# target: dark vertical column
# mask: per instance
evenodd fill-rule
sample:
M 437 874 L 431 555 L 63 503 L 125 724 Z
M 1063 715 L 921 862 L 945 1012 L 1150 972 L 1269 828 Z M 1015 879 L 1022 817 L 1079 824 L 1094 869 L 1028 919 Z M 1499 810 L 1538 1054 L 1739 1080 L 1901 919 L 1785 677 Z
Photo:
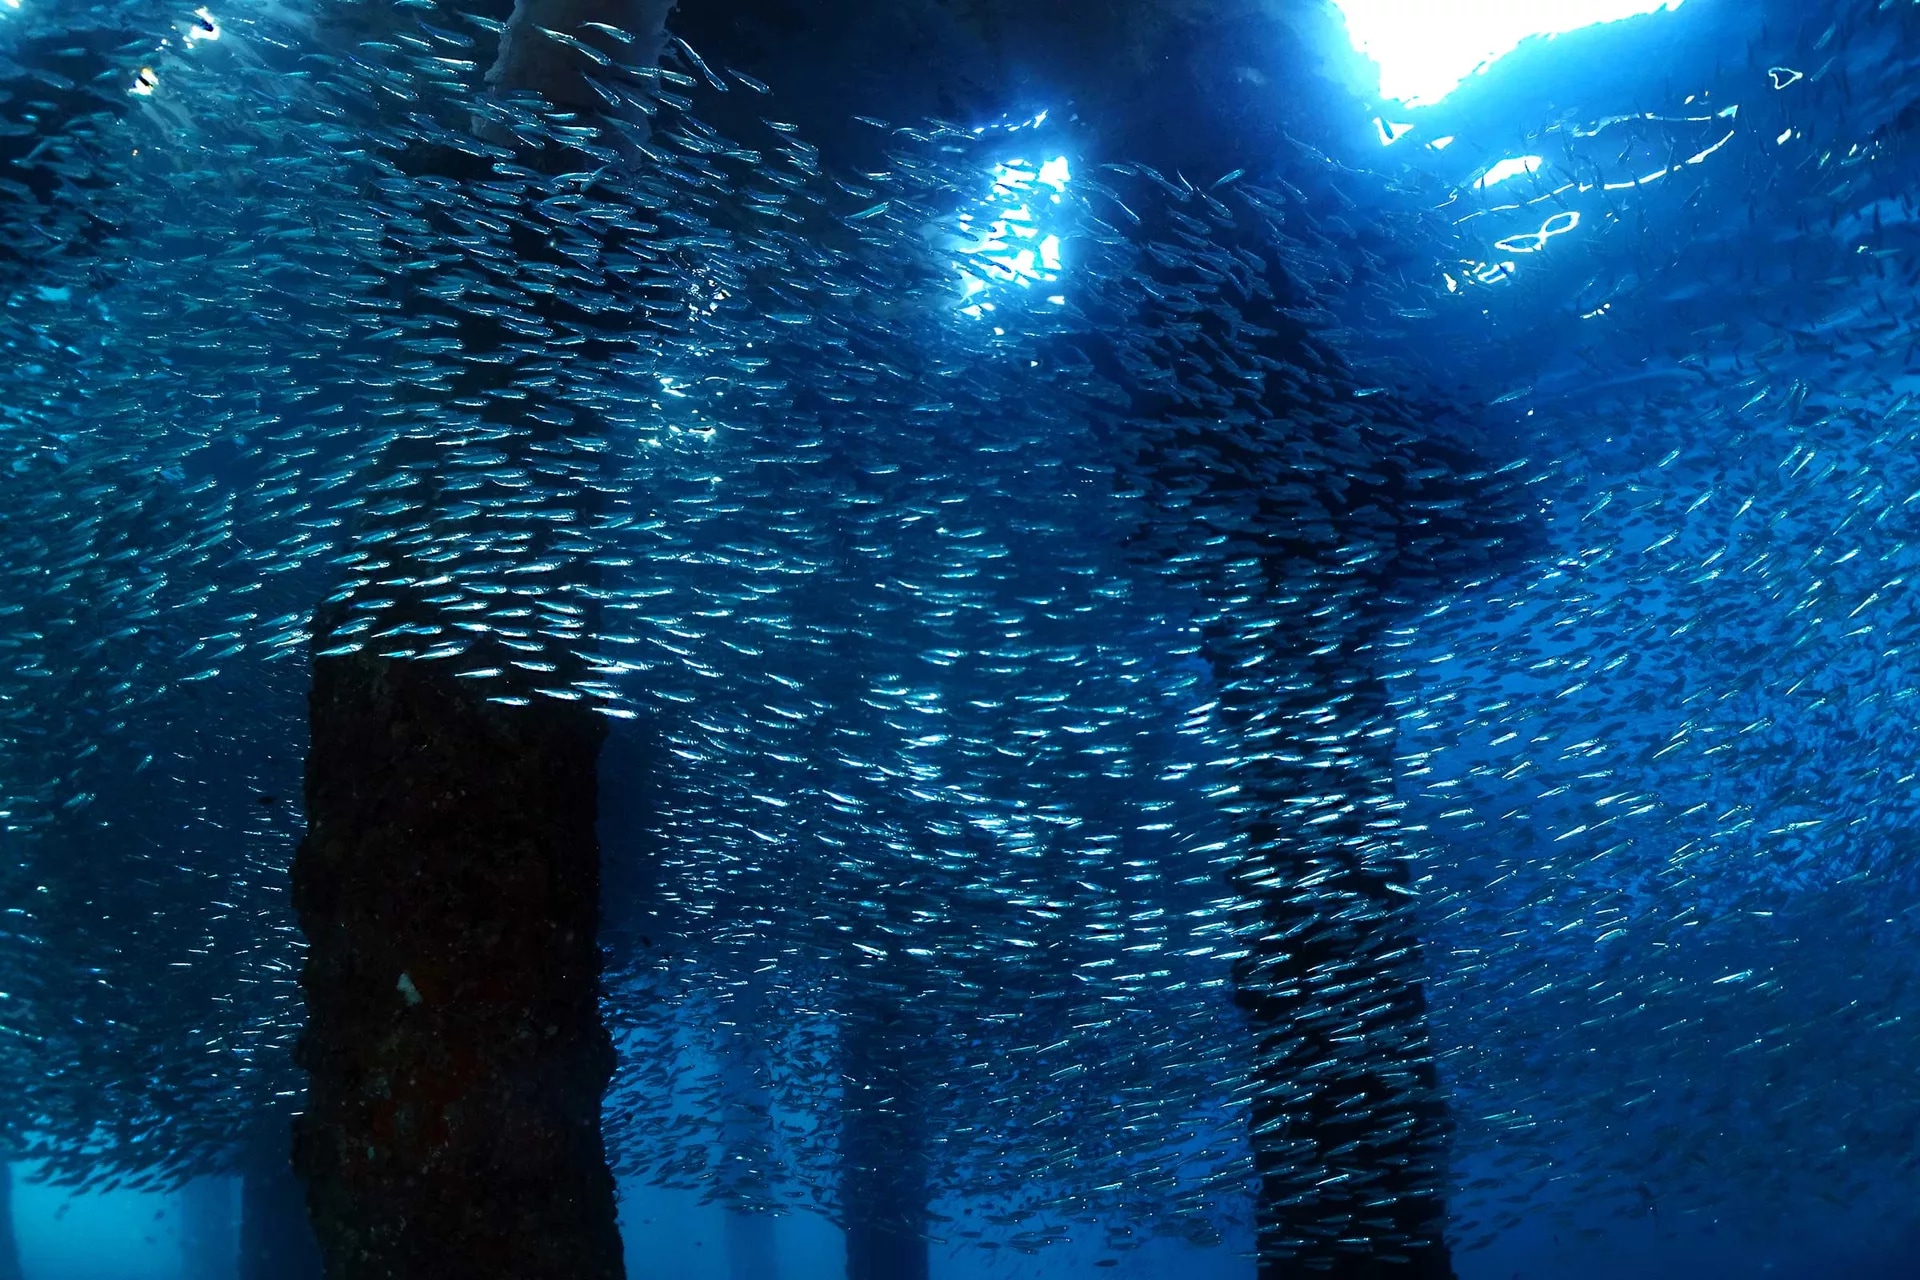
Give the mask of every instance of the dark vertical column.
M 299 1057 L 310 1076 L 308 1110 L 296 1126 L 295 1157 L 331 1280 L 600 1280 L 624 1275 L 614 1196 L 600 1129 L 600 1105 L 614 1062 L 598 1009 L 596 759 L 605 732 L 600 717 L 577 705 L 537 696 L 525 707 L 490 702 L 447 664 L 353 656 L 314 659 L 306 795 L 309 831 L 293 863 L 294 903 L 311 948 L 301 979 L 310 1014 Z
M 456 670 L 490 665 L 510 670 L 521 655 L 479 645 L 455 665 L 357 656 L 314 659 L 306 795 L 309 830 L 293 865 L 293 900 L 311 949 L 301 978 L 309 1013 L 300 1059 L 310 1076 L 308 1109 L 296 1128 L 295 1157 L 331 1280 L 605 1280 L 625 1275 L 613 1190 L 599 1120 L 615 1057 L 600 1015 L 600 855 L 596 831 L 597 769 L 605 722 L 587 706 L 534 694 L 524 706 L 489 699 L 509 690 L 458 679 Z M 494 92 L 536 92 L 579 118 L 602 124 L 605 105 L 588 82 L 612 55 L 629 64 L 657 57 L 671 0 L 483 0 L 478 10 L 506 23 L 484 83 Z M 469 358 L 525 347 L 525 336 L 449 308 L 415 277 L 393 284 L 407 314 L 453 320 Z M 508 450 L 538 448 L 561 429 L 519 399 L 496 401 L 488 416 L 510 431 Z M 405 33 L 414 23 L 399 6 L 340 6 L 332 38 L 346 48 L 390 24 Z M 455 184 L 486 175 L 488 165 L 457 149 L 419 148 L 406 157 L 415 172 Z M 478 361 L 454 382 L 455 399 L 501 391 L 518 375 L 515 364 Z M 393 467 L 434 476 L 433 447 L 416 436 L 393 449 Z M 519 157 L 541 172 L 580 164 L 584 157 L 526 153 Z M 579 318 L 558 294 L 534 306 L 556 324 Z M 583 436 L 599 428 L 571 405 L 548 405 Z M 529 259 L 567 260 L 531 236 L 517 250 Z M 435 105 L 463 128 L 465 103 L 453 97 Z M 595 499 L 577 492 L 560 499 L 582 515 Z M 535 529 L 537 546 L 565 521 Z
M 19 1257 L 13 1210 L 13 1176 L 11 1164 L 7 1158 L 11 1153 L 5 1145 L 0 1144 L 0 1280 L 23 1280 L 24 1274 Z
M 841 1064 L 843 1092 L 840 1139 L 840 1204 L 847 1251 L 847 1280 L 927 1280 L 929 1273 L 928 1223 L 929 1179 L 927 1140 L 919 1074 L 914 1070 L 916 1027 L 898 1007 L 883 999 L 863 998 L 842 1023 Z
M 255 1124 L 241 1153 L 239 1228 L 235 1239 L 229 1201 L 224 1217 L 210 1206 L 196 1217 L 195 1235 L 206 1260 L 220 1268 L 204 1272 L 205 1280 L 234 1274 L 236 1257 L 239 1280 L 321 1280 L 325 1273 L 314 1230 L 309 1221 L 304 1190 L 291 1162 L 291 1119 L 280 1114 Z M 225 1187 L 215 1185 L 202 1194 L 221 1193 L 224 1202 Z M 202 1280 L 202 1272 L 189 1271 L 194 1280 Z
M 194 1178 L 179 1191 L 179 1213 L 183 1280 L 235 1280 L 239 1275 L 239 1234 L 234 1179 L 222 1176 Z M 312 1244 L 301 1188 L 288 1163 L 282 1176 L 292 1189 L 293 1207 L 302 1230 L 306 1233 L 309 1249 L 317 1260 L 317 1247 Z M 286 1156 L 286 1144 L 282 1142 L 282 1155 Z M 317 1262 L 313 1274 L 319 1274 Z
M 723 1047 L 718 1100 L 723 1162 L 718 1181 L 726 1206 L 724 1234 L 729 1276 L 734 1280 L 777 1280 L 778 1270 L 772 1188 L 775 1133 L 770 1112 L 771 1097 L 760 1068 L 765 1056 L 760 1052 L 751 1032 L 744 1026 L 737 1028 Z
M 768 1211 L 730 1208 L 726 1213 L 725 1228 L 725 1242 L 730 1280 L 778 1280 L 779 1273 L 773 1215 Z
M 1233 886 L 1255 908 L 1259 930 L 1235 970 L 1236 996 L 1256 1036 L 1256 1083 L 1251 1116 L 1258 1188 L 1260 1280 L 1451 1280 L 1443 1184 L 1447 1115 L 1428 1041 L 1420 946 L 1404 913 L 1412 885 L 1395 834 L 1392 763 L 1393 726 L 1382 683 L 1366 662 L 1338 650 L 1308 662 L 1270 653 L 1261 665 L 1283 668 L 1252 679 L 1227 645 L 1213 651 L 1229 721 L 1240 736 L 1238 822 L 1246 843 Z

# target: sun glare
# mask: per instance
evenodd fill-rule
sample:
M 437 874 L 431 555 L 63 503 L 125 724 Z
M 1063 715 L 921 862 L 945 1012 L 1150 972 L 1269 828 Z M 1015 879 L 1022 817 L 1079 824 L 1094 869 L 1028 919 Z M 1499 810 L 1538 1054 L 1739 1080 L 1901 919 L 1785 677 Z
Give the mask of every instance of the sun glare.
M 1524 40 L 1535 35 L 1557 35 L 1592 25 L 1680 7 L 1682 0 L 1334 0 L 1345 16 L 1354 48 L 1380 65 L 1383 97 L 1411 106 L 1431 105 L 1442 100 L 1466 78 L 1515 49 Z

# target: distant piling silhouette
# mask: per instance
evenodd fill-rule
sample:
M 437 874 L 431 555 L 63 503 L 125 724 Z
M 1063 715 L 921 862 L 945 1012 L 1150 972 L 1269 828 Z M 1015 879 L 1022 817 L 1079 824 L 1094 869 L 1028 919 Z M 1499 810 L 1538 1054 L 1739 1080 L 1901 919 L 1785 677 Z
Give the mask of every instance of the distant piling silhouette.
M 846 1234 L 847 1280 L 927 1280 L 930 1264 L 927 1234 L 930 1194 L 924 1081 L 914 1069 L 912 1048 L 917 1038 L 909 1015 L 882 995 L 862 993 L 841 1022 L 840 1070 L 843 1099 L 839 1140 L 841 1220 Z

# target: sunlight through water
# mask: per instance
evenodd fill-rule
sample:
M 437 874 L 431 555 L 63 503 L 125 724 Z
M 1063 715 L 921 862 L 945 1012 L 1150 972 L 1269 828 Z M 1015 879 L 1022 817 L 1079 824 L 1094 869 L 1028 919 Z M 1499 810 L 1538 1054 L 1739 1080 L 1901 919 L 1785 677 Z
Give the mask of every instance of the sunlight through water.
M 1382 96 L 1412 106 L 1437 104 L 1470 75 L 1517 48 L 1524 40 L 1537 35 L 1557 35 L 1604 22 L 1677 8 L 1683 0 L 1335 0 L 1346 19 L 1354 48 L 1380 65 Z
M 974 210 L 964 211 L 957 218 L 956 265 L 962 292 L 962 313 L 977 318 L 995 309 L 993 300 L 979 296 L 1010 285 L 1025 290 L 1033 285 L 1057 283 L 1062 266 L 1060 237 L 1050 226 L 1049 208 L 1060 204 L 1072 175 L 1066 156 L 1041 161 L 1011 159 L 993 167 L 991 191 Z M 1064 295 L 1054 294 L 1046 301 L 1063 306 Z

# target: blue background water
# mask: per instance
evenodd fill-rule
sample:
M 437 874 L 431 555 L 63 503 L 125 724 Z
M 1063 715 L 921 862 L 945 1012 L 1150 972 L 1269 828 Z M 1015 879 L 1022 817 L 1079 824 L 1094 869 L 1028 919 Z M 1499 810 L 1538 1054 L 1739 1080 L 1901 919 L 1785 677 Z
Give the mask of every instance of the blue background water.
M 1749 1275 L 1791 1280 L 1910 1280 L 1920 1228 L 1901 1229 L 1878 1213 L 1819 1203 L 1766 1236 L 1742 1235 L 1699 1221 L 1584 1215 L 1576 1205 L 1555 1204 L 1551 1195 L 1529 1197 L 1536 1218 L 1479 1250 L 1455 1255 L 1459 1280 L 1694 1280 L 1704 1275 Z M 75 1194 L 31 1182 L 28 1169 L 15 1167 L 16 1217 L 27 1280 L 231 1280 L 231 1276 L 187 1275 L 183 1269 L 179 1195 L 122 1191 Z M 1116 1267 L 1094 1267 L 1103 1254 L 1096 1245 L 1061 1244 L 1028 1256 L 972 1245 L 933 1251 L 934 1280 L 1249 1280 L 1254 1267 L 1241 1251 L 1250 1240 L 1205 1249 L 1163 1240 L 1121 1257 Z M 730 1270 L 725 1211 L 693 1195 L 630 1185 L 622 1186 L 621 1217 L 630 1274 L 690 1280 L 757 1280 Z M 818 1214 L 796 1213 L 775 1220 L 780 1280 L 843 1280 L 844 1254 L 838 1229 Z M 237 1184 L 223 1180 L 229 1194 L 237 1196 Z
M 1714 1274 L 1796 1276 L 1906 1277 L 1920 1272 L 1912 1260 L 1920 1246 L 1920 1214 L 1910 1222 L 1881 1202 L 1850 1207 L 1813 1193 L 1790 1215 L 1776 1216 L 1765 1231 L 1748 1220 L 1722 1224 L 1663 1206 L 1654 1194 L 1636 1210 L 1592 1204 L 1525 1178 L 1483 1190 L 1486 1201 L 1509 1199 L 1526 1209 L 1526 1222 L 1455 1258 L 1462 1280 L 1507 1280 L 1630 1275 L 1655 1280 Z M 179 1197 L 118 1192 L 72 1196 L 16 1173 L 15 1207 L 22 1253 L 31 1280 L 168 1279 L 181 1273 L 181 1203 Z M 1244 1237 L 1207 1250 L 1165 1241 L 1121 1257 L 1116 1267 L 1091 1269 L 1104 1254 L 1093 1242 L 1055 1246 L 1031 1257 L 975 1245 L 934 1249 L 935 1274 L 943 1280 L 1088 1275 L 1238 1280 L 1251 1274 Z M 623 1186 L 623 1224 L 635 1276 L 670 1275 L 691 1280 L 730 1280 L 725 1212 L 691 1194 Z M 841 1275 L 839 1233 L 818 1215 L 796 1214 L 780 1219 L 775 1229 L 783 1278 L 803 1280 Z M 1566 1176 L 1600 1163 L 1574 1136 L 1576 1143 L 1555 1155 Z M 1548 369 L 1540 385 L 1562 378 L 1561 393 L 1579 397 L 1596 389 L 1563 369 Z M 1474 141 L 1490 156 L 1497 153 L 1498 122 L 1482 116 L 1488 137 Z M 1592 632 L 1574 630 L 1575 648 L 1598 645 Z M 967 1206 L 949 1202 L 939 1211 L 964 1219 Z M 1691 479 L 1707 484 L 1714 472 L 1702 462 Z M 1664 211 L 1655 194 L 1646 202 L 1656 218 Z M 1657 614 L 1667 603 L 1657 597 L 1648 608 Z M 1688 475 L 1689 458 L 1672 475 Z M 1646 713 L 1651 724 L 1666 708 Z M 1905 1199 L 1890 1188 L 1893 1205 Z M 1472 759 L 1462 752 L 1454 767 Z

